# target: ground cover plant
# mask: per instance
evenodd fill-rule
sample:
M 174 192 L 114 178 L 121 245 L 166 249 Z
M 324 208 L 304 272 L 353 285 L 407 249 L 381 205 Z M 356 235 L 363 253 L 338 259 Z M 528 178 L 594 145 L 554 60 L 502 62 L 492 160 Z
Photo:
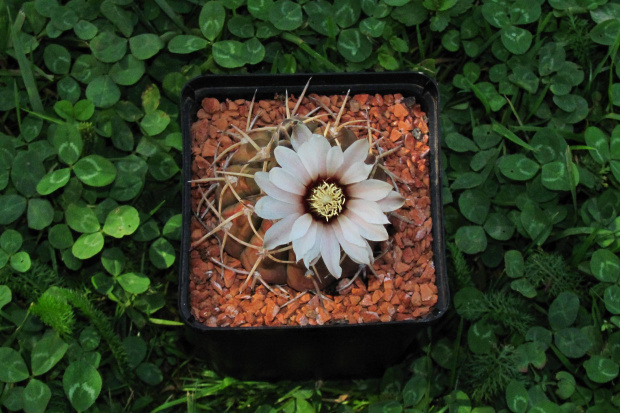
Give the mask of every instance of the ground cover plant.
M 602 0 L 499 1 L 443 0 L 341 0 L 329 1 L 251 0 L 206 1 L 192 0 L 0 0 L 0 403 L 6 411 L 44 412 L 88 411 L 407 412 L 608 412 L 620 409 L 620 257 L 620 3 Z M 419 336 L 420 346 L 405 362 L 386 371 L 382 379 L 341 382 L 245 382 L 218 376 L 190 353 L 175 309 L 180 223 L 180 135 L 178 99 L 182 85 L 193 76 L 209 73 L 267 73 L 420 70 L 436 78 L 442 90 L 441 105 L 445 217 L 453 301 L 451 312 Z

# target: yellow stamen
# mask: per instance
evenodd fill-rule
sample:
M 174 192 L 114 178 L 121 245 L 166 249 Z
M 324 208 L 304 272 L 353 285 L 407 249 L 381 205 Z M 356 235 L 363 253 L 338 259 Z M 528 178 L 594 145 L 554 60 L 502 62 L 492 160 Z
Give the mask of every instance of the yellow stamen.
M 323 182 L 322 184 L 313 188 L 308 201 L 312 210 L 317 213 L 327 221 L 331 218 L 339 215 L 345 202 L 345 198 L 341 188 L 338 186 L 332 183 Z

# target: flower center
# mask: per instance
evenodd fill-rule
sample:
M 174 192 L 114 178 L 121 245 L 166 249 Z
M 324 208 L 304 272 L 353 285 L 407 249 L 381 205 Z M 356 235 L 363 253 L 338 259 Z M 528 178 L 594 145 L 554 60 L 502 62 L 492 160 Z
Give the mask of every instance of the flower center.
M 327 221 L 331 218 L 339 215 L 345 202 L 345 197 L 341 188 L 335 184 L 323 181 L 320 185 L 314 187 L 311 191 L 308 200 L 311 210 L 316 213 Z

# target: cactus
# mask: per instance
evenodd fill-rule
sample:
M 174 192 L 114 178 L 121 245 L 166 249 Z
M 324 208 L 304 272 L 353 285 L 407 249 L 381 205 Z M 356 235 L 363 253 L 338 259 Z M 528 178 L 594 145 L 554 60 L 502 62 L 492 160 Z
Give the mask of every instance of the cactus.
M 301 117 L 297 112 L 308 88 L 308 81 L 293 110 L 289 111 L 288 93 L 286 97 L 286 118 L 278 124 L 254 129 L 252 118 L 253 98 L 245 130 L 232 125 L 232 131 L 223 131 L 236 142 L 214 156 L 209 177 L 191 182 L 210 185 L 207 191 L 202 191 L 202 200 L 216 220 L 214 225 L 205 225 L 207 233 L 192 243 L 192 249 L 196 248 L 212 237 L 216 237 L 219 244 L 219 260 L 209 257 L 212 261 L 224 267 L 224 253 L 238 259 L 245 270 L 246 278 L 239 292 L 242 293 L 250 283 L 252 288 L 258 281 L 274 293 L 274 285 L 286 285 L 298 291 L 314 290 L 318 292 L 336 280 L 330 273 L 323 258 L 309 263 L 300 263 L 302 257 L 296 257 L 291 241 L 283 247 L 268 250 L 263 247 L 266 232 L 275 224 L 270 220 L 261 218 L 255 210 L 258 201 L 264 194 L 256 178 L 261 173 L 269 172 L 278 165 L 274 151 L 279 147 L 294 148 L 311 134 L 323 135 L 332 147 L 338 145 L 344 151 L 359 140 L 352 128 L 366 128 L 355 121 L 340 124 L 347 101 L 348 93 L 337 115 L 323 105 L 328 114 L 315 116 L 311 113 Z M 340 212 L 345 201 L 340 187 L 325 181 L 313 189 L 312 196 L 307 199 L 314 214 L 324 218 L 326 222 Z M 387 153 L 374 155 L 372 149 L 371 130 L 368 125 L 368 151 L 365 163 L 373 178 L 383 179 L 386 175 L 385 168 L 375 167 Z M 359 274 L 362 266 L 345 255 L 344 259 L 339 263 L 345 275 Z M 325 198 L 330 199 L 334 205 L 325 207 L 322 203 Z M 369 262 L 373 262 L 371 247 L 367 246 L 371 256 Z

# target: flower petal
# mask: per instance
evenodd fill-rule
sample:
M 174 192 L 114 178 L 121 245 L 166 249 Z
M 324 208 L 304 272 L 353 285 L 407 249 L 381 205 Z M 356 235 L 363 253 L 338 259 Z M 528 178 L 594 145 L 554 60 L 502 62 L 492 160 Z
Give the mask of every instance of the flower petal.
M 300 204 L 292 204 L 280 201 L 269 196 L 266 196 L 259 199 L 254 208 L 256 214 L 260 217 L 266 219 L 281 219 L 293 214 L 297 214 L 298 218 L 304 211 Z
M 344 238 L 350 243 L 362 247 L 366 241 L 362 238 L 358 229 L 356 225 L 344 214 L 340 214 L 337 219 L 340 228 L 341 228 Z
M 299 214 L 292 214 L 273 224 L 265 233 L 263 244 L 264 249 L 270 250 L 280 245 L 290 242 L 291 227 L 294 221 L 299 218 Z
M 303 165 L 297 153 L 289 148 L 278 146 L 274 151 L 277 162 L 282 168 L 291 174 L 304 185 L 312 179 Z
M 372 224 L 367 222 L 349 209 L 342 215 L 345 215 L 358 226 L 358 230 L 361 236 L 366 239 L 372 241 L 386 241 L 389 237 L 387 231 L 384 225 L 378 224 Z
M 330 146 L 326 138 L 321 135 L 313 134 L 311 138 L 298 149 L 298 154 L 302 162 L 309 174 L 312 180 L 317 179 L 318 175 L 325 175 L 327 151 L 328 153 Z
M 335 176 L 338 178 L 342 177 L 347 171 L 350 168 L 355 164 L 359 162 L 364 163 L 369 153 L 369 144 L 367 140 L 363 139 L 358 139 L 345 150 L 343 156 L 344 160 L 342 165 L 336 173 Z
M 281 167 L 275 167 L 270 170 L 269 174 L 269 178 L 272 183 L 279 188 L 288 192 L 291 192 L 298 195 L 304 195 L 306 191 L 306 187 L 297 179 L 292 175 Z
M 269 179 L 269 174 L 265 172 L 255 172 L 254 179 L 256 183 L 265 193 L 271 197 L 281 201 L 293 204 L 297 204 L 302 202 L 301 197 L 297 195 L 279 188 L 272 183 Z
M 375 179 L 369 179 L 354 184 L 348 187 L 347 191 L 350 196 L 371 201 L 377 201 L 386 197 L 394 187 L 387 182 Z
M 295 254 L 298 261 L 306 257 L 311 251 L 315 245 L 317 237 L 317 232 L 318 226 L 316 222 L 311 222 L 311 224 L 304 236 L 292 240 L 293 250 Z M 312 261 L 316 256 L 319 252 L 318 247 L 316 250 L 316 254 L 308 259 L 308 262 Z
M 307 269 L 314 264 L 315 260 L 319 258 L 320 254 L 321 244 L 323 239 L 324 229 L 325 226 L 322 223 L 314 222 L 312 226 L 316 228 L 316 234 L 315 238 L 314 243 L 303 256 L 304 263 Z
M 339 243 L 334 232 L 333 225 L 325 225 L 323 235 L 320 244 L 321 256 L 329 272 L 336 278 L 340 278 L 342 274 L 342 269 L 339 264 L 340 258 L 340 248 Z
M 335 234 L 337 238 L 345 253 L 355 262 L 361 264 L 365 264 L 369 265 L 374 260 L 372 256 L 372 250 L 367 242 L 365 240 L 363 246 L 359 246 L 351 243 L 346 240 L 344 236 L 343 231 L 339 223 L 335 223 L 333 226 Z
M 366 159 L 369 152 L 369 142 L 365 139 L 359 139 L 349 146 L 344 152 L 344 161 L 345 165 L 349 165 L 356 162 L 364 162 Z
M 399 193 L 395 191 L 391 191 L 386 197 L 376 202 L 383 212 L 389 212 L 398 209 L 403 206 L 405 202 L 405 198 Z
M 360 199 L 351 199 L 346 203 L 346 208 L 351 210 L 354 213 L 367 222 L 373 224 L 389 224 L 389 220 L 388 220 L 383 212 L 376 202 L 368 201 Z
M 309 140 L 312 135 L 312 133 L 309 129 L 305 124 L 301 122 L 293 126 L 291 136 L 291 143 L 295 151 L 298 151 L 299 147 L 300 147 Z
M 326 177 L 330 177 L 334 175 L 343 164 L 344 158 L 341 146 L 337 145 L 330 148 L 327 154 L 326 167 Z
M 292 227 L 291 234 L 291 240 L 294 240 L 303 237 L 308 231 L 313 221 L 311 214 L 305 213 L 295 221 Z
M 340 183 L 344 185 L 348 185 L 359 182 L 363 180 L 367 179 L 374 165 L 368 165 L 362 162 L 357 162 L 352 165 L 341 175 L 340 179 Z

